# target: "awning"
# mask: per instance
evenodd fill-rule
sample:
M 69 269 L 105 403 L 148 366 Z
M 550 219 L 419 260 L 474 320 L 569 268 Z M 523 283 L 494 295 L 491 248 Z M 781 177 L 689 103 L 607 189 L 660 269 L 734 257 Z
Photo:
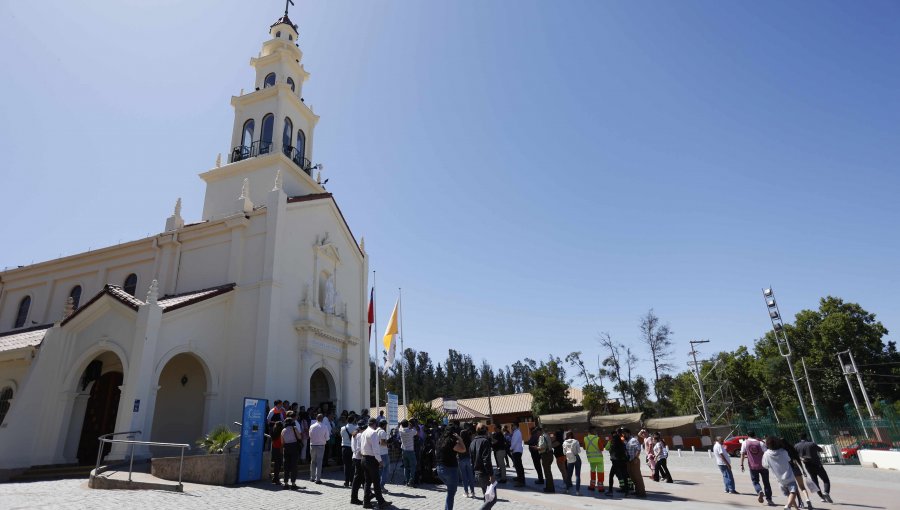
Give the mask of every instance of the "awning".
M 671 429 L 688 425 L 692 425 L 696 420 L 700 418 L 700 414 L 689 415 L 668 417 L 647 419 L 644 423 L 646 429 L 660 430 Z
M 581 411 L 579 412 L 559 413 L 540 416 L 540 423 L 544 426 L 573 425 L 588 425 L 588 411 Z
M 635 426 L 639 424 L 641 420 L 642 413 L 638 412 L 639 413 L 633 413 L 610 415 L 594 416 L 591 420 L 591 424 L 597 427 L 604 429 L 623 427 Z M 633 432 L 637 432 L 635 429 Z

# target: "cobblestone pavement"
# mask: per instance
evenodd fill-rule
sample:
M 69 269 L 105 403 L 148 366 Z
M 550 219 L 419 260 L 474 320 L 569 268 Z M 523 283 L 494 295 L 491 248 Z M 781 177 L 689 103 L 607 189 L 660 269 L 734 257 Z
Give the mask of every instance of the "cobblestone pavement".
M 324 485 L 301 483 L 303 490 L 296 492 L 278 490 L 268 482 L 234 487 L 221 487 L 186 484 L 185 492 L 100 490 L 89 489 L 85 480 L 71 480 L 0 484 L 0 509 L 53 508 L 102 510 L 115 509 L 183 508 L 188 509 L 266 509 L 313 505 L 330 510 L 340 508 L 361 508 L 349 505 L 349 490 L 341 487 L 339 471 L 328 471 Z M 557 495 L 546 495 L 538 491 L 530 460 L 525 458 L 528 487 L 514 490 L 510 484 L 500 486 L 500 500 L 495 508 L 513 508 L 517 510 L 602 508 L 659 509 L 662 502 L 667 509 L 759 508 L 747 473 L 740 473 L 738 461 L 734 463 L 738 495 L 725 495 L 720 475 L 713 461 L 704 453 L 670 458 L 670 469 L 677 483 L 662 484 L 646 479 L 648 499 L 623 498 L 618 495 L 611 498 L 586 491 L 583 486 L 581 498 L 563 493 L 563 483 L 557 479 Z M 877 470 L 855 466 L 828 466 L 835 504 L 820 504 L 814 495 L 815 508 L 892 510 L 900 508 L 900 472 Z M 387 499 L 398 509 L 443 509 L 445 494 L 443 487 L 426 486 L 414 489 L 389 484 Z M 480 508 L 482 501 L 464 498 L 461 487 L 455 499 L 455 509 L 468 510 Z M 775 500 L 781 508 L 785 500 L 776 490 Z M 586 463 L 583 470 L 587 474 Z

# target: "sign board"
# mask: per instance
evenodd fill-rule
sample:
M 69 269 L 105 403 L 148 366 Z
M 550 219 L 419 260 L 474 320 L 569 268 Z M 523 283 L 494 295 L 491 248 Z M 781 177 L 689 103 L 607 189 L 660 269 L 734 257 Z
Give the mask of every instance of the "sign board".
M 443 402 L 443 409 L 446 414 L 454 415 L 457 414 L 458 409 L 457 400 L 453 397 L 444 397 Z
M 139 412 L 140 404 L 140 399 L 135 399 L 134 401 L 133 412 L 135 413 Z
M 398 426 L 398 394 L 387 393 L 387 413 L 388 429 L 397 428 Z
M 242 415 L 242 425 L 239 450 L 238 483 L 257 481 L 262 478 L 262 464 L 264 444 L 265 420 L 267 413 L 267 400 L 245 397 Z

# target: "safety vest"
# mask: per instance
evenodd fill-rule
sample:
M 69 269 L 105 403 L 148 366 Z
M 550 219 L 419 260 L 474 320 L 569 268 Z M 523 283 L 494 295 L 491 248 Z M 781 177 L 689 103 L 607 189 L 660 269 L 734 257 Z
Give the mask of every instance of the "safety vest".
M 602 452 L 599 446 L 599 437 L 595 435 L 591 434 L 584 438 L 585 443 L 585 447 L 586 455 L 589 461 L 592 459 L 602 458 Z

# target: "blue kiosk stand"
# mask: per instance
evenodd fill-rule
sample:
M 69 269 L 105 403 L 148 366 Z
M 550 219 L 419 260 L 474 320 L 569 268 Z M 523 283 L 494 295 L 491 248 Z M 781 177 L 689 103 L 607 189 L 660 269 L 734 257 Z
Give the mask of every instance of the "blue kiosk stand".
M 265 423 L 267 412 L 267 400 L 245 397 L 243 407 L 241 436 L 239 452 L 238 476 L 237 483 L 259 481 L 262 476 L 262 469 L 263 453 L 265 442 Z

